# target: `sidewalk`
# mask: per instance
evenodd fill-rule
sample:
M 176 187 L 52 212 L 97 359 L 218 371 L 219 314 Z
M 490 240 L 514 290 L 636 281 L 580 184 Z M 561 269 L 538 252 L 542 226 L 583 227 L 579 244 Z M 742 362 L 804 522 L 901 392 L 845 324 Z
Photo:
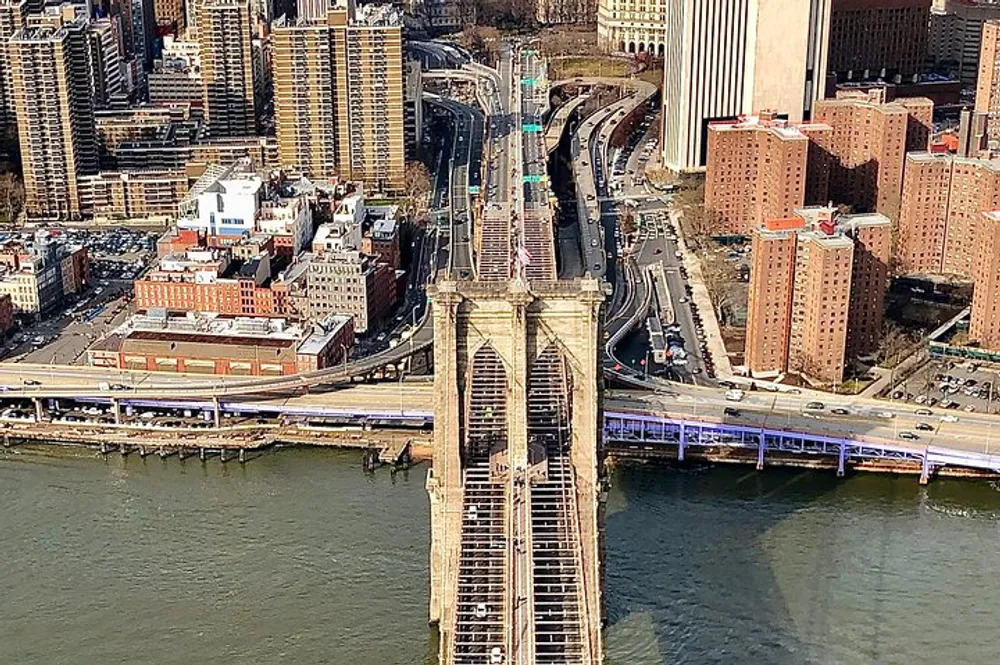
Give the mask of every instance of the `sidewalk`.
M 733 376 L 732 366 L 725 348 L 716 314 L 703 278 L 700 260 L 687 246 L 678 214 L 671 208 L 668 213 L 676 231 L 678 248 L 682 255 L 683 264 L 688 274 L 688 282 L 693 290 L 691 298 L 701 315 L 708 349 L 714 361 L 716 378 L 720 380 L 731 380 Z

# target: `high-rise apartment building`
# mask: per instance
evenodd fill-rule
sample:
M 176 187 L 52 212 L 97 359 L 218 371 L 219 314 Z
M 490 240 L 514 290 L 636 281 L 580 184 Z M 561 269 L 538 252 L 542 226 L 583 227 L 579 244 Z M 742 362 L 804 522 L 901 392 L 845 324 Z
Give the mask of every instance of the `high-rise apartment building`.
M 884 89 L 874 89 L 865 93 L 838 93 L 837 98 L 817 101 L 814 120 L 832 126 L 832 131 L 827 148 L 830 154 L 829 198 L 835 203 L 850 205 L 855 212 L 877 211 L 895 219 L 899 212 L 904 160 L 907 151 L 927 149 L 933 113 L 933 102 L 924 98 L 900 99 L 890 103 L 884 103 Z
M 535 17 L 537 22 L 543 25 L 566 24 L 591 25 L 597 20 L 597 0 L 535 0 Z
M 976 343 L 982 348 L 993 351 L 1000 351 L 1000 283 L 1000 210 L 991 210 L 981 214 L 979 239 L 975 264 L 974 287 L 970 327 L 970 341 Z
M 403 58 L 400 14 L 390 6 L 373 6 L 358 7 L 356 14 L 349 8 L 339 7 L 330 10 L 322 21 L 301 18 L 291 23 L 278 20 L 273 31 L 275 111 L 280 164 L 314 178 L 339 177 L 364 182 L 368 190 L 389 191 L 402 189 L 405 167 Z
M 79 177 L 97 172 L 98 160 L 86 22 L 82 19 L 63 21 L 58 17 L 52 17 L 48 23 L 15 31 L 7 46 L 10 62 L 10 81 L 17 121 L 25 188 L 25 212 L 30 218 L 74 219 L 80 216 Z
M 666 0 L 662 12 L 666 29 L 665 39 L 662 135 L 662 159 L 665 166 L 676 171 L 698 171 L 705 165 L 708 125 L 714 121 L 732 119 L 764 109 L 773 109 L 795 122 L 810 118 L 815 100 L 822 96 L 826 59 L 830 1 L 774 0 L 766 3 L 755 0 Z
M 95 107 L 107 107 L 114 101 L 125 101 L 126 93 L 122 73 L 122 66 L 119 47 L 113 22 L 107 18 L 91 21 L 88 34 L 91 63 L 91 71 L 94 102 Z
M 838 383 L 843 380 L 845 365 L 852 359 L 869 355 L 875 350 L 881 327 L 891 242 L 891 222 L 881 214 L 838 215 L 834 209 L 826 207 L 801 208 L 791 217 L 768 220 L 754 230 L 752 237 L 752 265 L 750 281 L 745 361 L 748 368 L 754 375 L 771 375 L 791 371 L 824 383 Z
M 158 29 L 170 32 L 176 36 L 182 35 L 186 27 L 185 12 L 185 4 L 183 0 L 153 0 L 153 9 Z
M 976 84 L 983 26 L 986 21 L 1000 19 L 1000 4 L 989 0 L 934 0 L 930 20 L 929 55 L 928 59 L 935 69 L 944 71 L 960 80 L 963 85 L 970 86 Z
M 993 149 L 1000 149 L 1000 21 L 989 21 L 983 24 L 974 112 L 986 117 L 986 132 L 988 144 Z
M 743 118 L 735 122 L 719 122 L 709 125 L 705 196 L 706 214 L 714 216 L 713 233 L 724 235 L 744 235 L 768 219 L 785 218 L 806 203 L 810 153 L 824 143 L 831 130 L 829 126 L 816 124 L 793 125 L 776 118 L 774 112 L 764 111 L 759 115 Z M 825 186 L 810 195 L 811 203 L 825 202 L 826 197 Z M 821 171 L 824 154 L 815 154 L 816 169 Z
M 599 0 L 597 14 L 598 44 L 604 52 L 631 53 L 647 53 L 663 57 L 666 41 L 666 24 L 664 20 L 664 6 L 667 0 Z
M 258 101 L 256 87 L 257 80 L 251 30 L 251 14 L 249 0 L 205 0 L 199 8 L 198 27 L 202 79 L 204 83 L 204 116 L 208 133 L 213 137 L 245 136 L 255 134 Z
M 898 226 L 897 258 L 899 272 L 913 274 L 946 274 L 968 279 L 974 277 L 974 263 L 979 241 L 979 227 L 983 212 L 1000 208 L 1000 162 L 962 158 L 946 154 L 933 154 L 925 152 L 907 154 L 901 209 Z
M 849 71 L 856 78 L 867 76 L 896 75 L 907 77 L 922 72 L 927 54 L 928 25 L 932 0 L 833 0 L 830 32 L 829 69 L 844 78 Z
M 29 0 L 0 0 L 0 135 L 15 131 L 16 125 L 13 104 L 13 98 L 14 92 L 11 88 L 10 73 L 11 66 L 8 42 L 15 32 L 25 27 L 27 16 L 30 10 Z

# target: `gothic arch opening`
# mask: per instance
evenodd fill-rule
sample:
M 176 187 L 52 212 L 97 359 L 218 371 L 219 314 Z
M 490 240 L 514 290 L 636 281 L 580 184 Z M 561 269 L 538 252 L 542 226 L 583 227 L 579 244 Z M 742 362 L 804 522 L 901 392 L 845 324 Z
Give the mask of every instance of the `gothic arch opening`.
M 466 396 L 466 435 L 462 451 L 463 467 L 488 465 L 491 449 L 506 448 L 508 436 L 507 397 L 508 385 L 506 369 L 499 355 L 491 345 L 487 344 L 477 350 L 470 363 L 468 385 Z

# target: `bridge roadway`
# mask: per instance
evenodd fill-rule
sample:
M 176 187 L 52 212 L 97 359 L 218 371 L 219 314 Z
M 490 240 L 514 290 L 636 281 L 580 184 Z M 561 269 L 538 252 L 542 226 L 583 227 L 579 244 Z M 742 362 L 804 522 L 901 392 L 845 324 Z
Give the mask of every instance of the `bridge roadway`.
M 887 446 L 920 455 L 930 449 L 959 456 L 974 455 L 974 461 L 954 465 L 1000 470 L 1000 437 L 1000 416 L 983 414 L 962 414 L 956 423 L 939 420 L 944 411 L 933 410 L 934 416 L 918 416 L 911 407 L 856 397 L 828 397 L 821 412 L 808 412 L 805 407 L 813 397 L 783 393 L 748 392 L 741 403 L 728 402 L 718 390 L 688 385 L 673 385 L 671 391 L 608 390 L 604 403 L 608 420 L 619 414 L 679 422 L 699 423 L 758 431 L 764 429 L 851 442 Z M 360 423 L 373 418 L 400 418 L 407 421 L 433 422 L 435 390 L 429 380 L 346 385 L 330 392 L 304 394 L 290 397 L 233 396 L 220 401 L 223 412 L 254 413 L 277 416 L 351 418 Z M 145 407 L 190 408 L 213 409 L 211 399 L 193 400 L 189 398 L 165 399 L 154 390 L 154 396 L 130 393 L 119 395 L 122 403 Z M 77 373 L 97 378 L 110 378 L 90 368 L 75 368 L 54 377 L 46 370 L 26 366 L 22 376 L 27 379 L 78 380 Z M 166 383 L 182 383 L 186 378 L 178 374 L 152 377 Z M 899 440 L 897 433 L 911 430 L 922 437 L 916 441 Z M 933 433 L 916 430 L 919 422 L 935 426 Z M 726 408 L 738 409 L 740 416 L 726 415 Z M 848 415 L 835 415 L 832 409 L 847 409 Z M 88 399 L 110 402 L 110 397 Z M 891 419 L 878 414 L 893 414 Z

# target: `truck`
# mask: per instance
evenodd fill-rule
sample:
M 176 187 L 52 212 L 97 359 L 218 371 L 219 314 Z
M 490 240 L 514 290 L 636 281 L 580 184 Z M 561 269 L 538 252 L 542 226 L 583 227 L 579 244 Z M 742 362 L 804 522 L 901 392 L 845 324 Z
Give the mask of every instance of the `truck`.
M 725 394 L 726 401 L 741 402 L 744 396 L 744 391 L 737 389 L 728 389 Z
M 111 387 L 109 382 L 100 382 L 98 385 L 99 390 L 104 391 L 110 391 Z

